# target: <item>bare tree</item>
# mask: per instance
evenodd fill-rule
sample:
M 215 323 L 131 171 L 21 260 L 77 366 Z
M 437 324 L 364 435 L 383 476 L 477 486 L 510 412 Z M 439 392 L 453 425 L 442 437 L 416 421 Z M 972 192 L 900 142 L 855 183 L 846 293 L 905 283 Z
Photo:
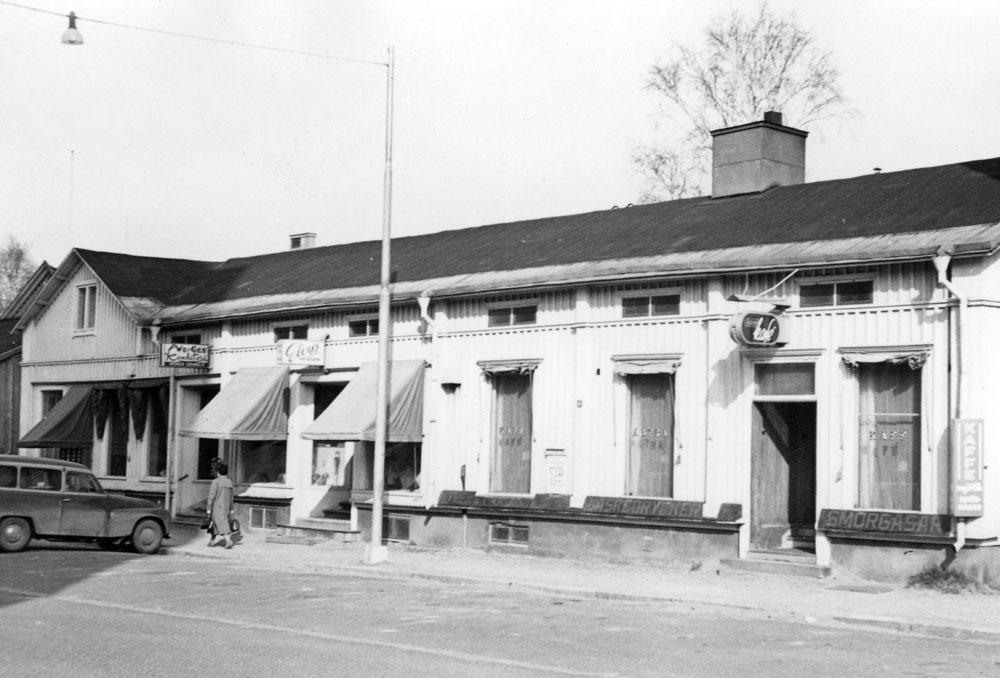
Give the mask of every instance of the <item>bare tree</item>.
M 30 257 L 27 245 L 19 241 L 12 236 L 8 236 L 7 243 L 0 251 L 0 313 L 6 310 L 8 306 L 34 272 L 35 266 Z
M 812 36 L 799 25 L 794 14 L 781 16 L 771 11 L 765 1 L 751 17 L 736 11 L 714 19 L 705 32 L 705 43 L 697 49 L 678 45 L 672 57 L 651 67 L 647 86 L 661 101 L 662 119 L 658 127 L 665 140 L 658 145 L 641 147 L 634 153 L 633 162 L 647 183 L 640 200 L 644 202 L 689 196 L 702 192 L 709 170 L 712 130 L 762 119 L 764 111 L 781 111 L 788 126 L 807 127 L 826 118 L 846 113 L 846 101 L 838 87 L 838 75 L 830 53 L 816 48 Z

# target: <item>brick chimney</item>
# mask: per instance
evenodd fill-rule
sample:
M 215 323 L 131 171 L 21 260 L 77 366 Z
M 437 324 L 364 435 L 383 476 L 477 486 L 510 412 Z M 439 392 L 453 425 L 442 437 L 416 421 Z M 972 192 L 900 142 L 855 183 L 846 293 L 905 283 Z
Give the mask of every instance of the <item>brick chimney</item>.
M 292 250 L 310 248 L 315 246 L 316 240 L 316 234 L 309 232 L 304 233 L 294 234 L 290 236 L 290 249 Z
M 758 193 L 774 186 L 784 186 L 804 183 L 806 132 L 783 125 L 781 112 L 765 112 L 763 120 L 713 131 L 712 199 L 748 193 Z

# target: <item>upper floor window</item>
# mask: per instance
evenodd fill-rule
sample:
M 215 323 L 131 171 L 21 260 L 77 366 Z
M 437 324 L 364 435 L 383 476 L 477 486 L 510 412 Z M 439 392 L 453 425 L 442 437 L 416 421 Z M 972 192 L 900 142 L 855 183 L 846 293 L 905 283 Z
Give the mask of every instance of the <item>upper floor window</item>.
M 348 321 L 349 335 L 352 337 L 377 336 L 379 332 L 379 322 L 377 317 L 361 318 Z
M 665 294 L 661 295 L 622 297 L 622 317 L 627 318 L 672 315 L 677 315 L 680 311 L 680 294 Z
M 44 417 L 49 414 L 63 397 L 63 390 L 44 390 L 41 392 L 42 400 L 42 416 Z
M 873 300 L 873 280 L 846 280 L 815 283 L 800 283 L 799 288 L 800 307 L 813 307 L 838 306 L 860 304 L 871 304 Z
M 537 306 L 533 305 L 509 306 L 492 307 L 488 309 L 488 326 L 495 327 L 536 324 Z
M 201 344 L 201 333 L 192 333 L 190 334 L 176 334 L 171 336 L 171 343 L 178 344 Z
M 299 325 L 294 325 L 278 326 L 274 328 L 274 338 L 276 342 L 283 339 L 308 339 L 308 324 L 301 324 Z
M 76 330 L 94 330 L 96 322 L 96 300 L 97 284 L 91 284 L 78 287 L 77 302 L 77 309 Z

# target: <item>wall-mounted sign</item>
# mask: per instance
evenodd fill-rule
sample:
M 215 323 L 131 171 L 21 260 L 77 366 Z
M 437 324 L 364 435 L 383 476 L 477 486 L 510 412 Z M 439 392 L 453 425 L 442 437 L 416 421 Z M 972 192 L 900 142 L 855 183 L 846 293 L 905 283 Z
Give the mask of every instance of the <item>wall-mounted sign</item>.
M 325 366 L 325 340 L 317 340 L 285 339 L 277 341 L 278 359 L 278 364 L 308 366 Z
M 982 419 L 954 419 L 952 429 L 953 434 L 952 453 L 954 462 L 953 475 L 953 514 L 957 517 L 983 517 L 984 490 L 983 455 L 983 442 L 984 424 Z
M 168 367 L 209 367 L 209 346 L 205 344 L 163 343 L 161 347 L 161 366 Z
M 830 532 L 859 532 L 877 534 L 914 536 L 944 538 L 951 534 L 951 518 L 946 515 L 868 510 L 822 509 L 817 524 L 818 529 Z
M 783 324 L 788 321 L 772 313 L 758 312 L 743 312 L 733 316 L 730 323 L 730 334 L 734 341 L 744 346 L 755 347 L 767 347 L 787 343 L 787 330 L 783 331 Z

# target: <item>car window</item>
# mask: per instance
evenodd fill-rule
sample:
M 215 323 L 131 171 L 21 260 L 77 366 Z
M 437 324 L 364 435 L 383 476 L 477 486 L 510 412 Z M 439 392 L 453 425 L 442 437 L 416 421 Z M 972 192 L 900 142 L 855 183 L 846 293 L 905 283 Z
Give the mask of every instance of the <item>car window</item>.
M 16 480 L 17 476 L 17 468 L 10 466 L 0 466 L 0 488 L 13 488 L 17 486 Z
M 62 484 L 62 473 L 60 469 L 28 467 L 22 467 L 20 474 L 20 488 L 27 489 L 53 491 L 60 491 Z
M 87 493 L 96 492 L 101 492 L 101 487 L 93 476 L 89 473 L 67 472 L 66 481 L 66 491 L 71 492 L 83 492 Z

